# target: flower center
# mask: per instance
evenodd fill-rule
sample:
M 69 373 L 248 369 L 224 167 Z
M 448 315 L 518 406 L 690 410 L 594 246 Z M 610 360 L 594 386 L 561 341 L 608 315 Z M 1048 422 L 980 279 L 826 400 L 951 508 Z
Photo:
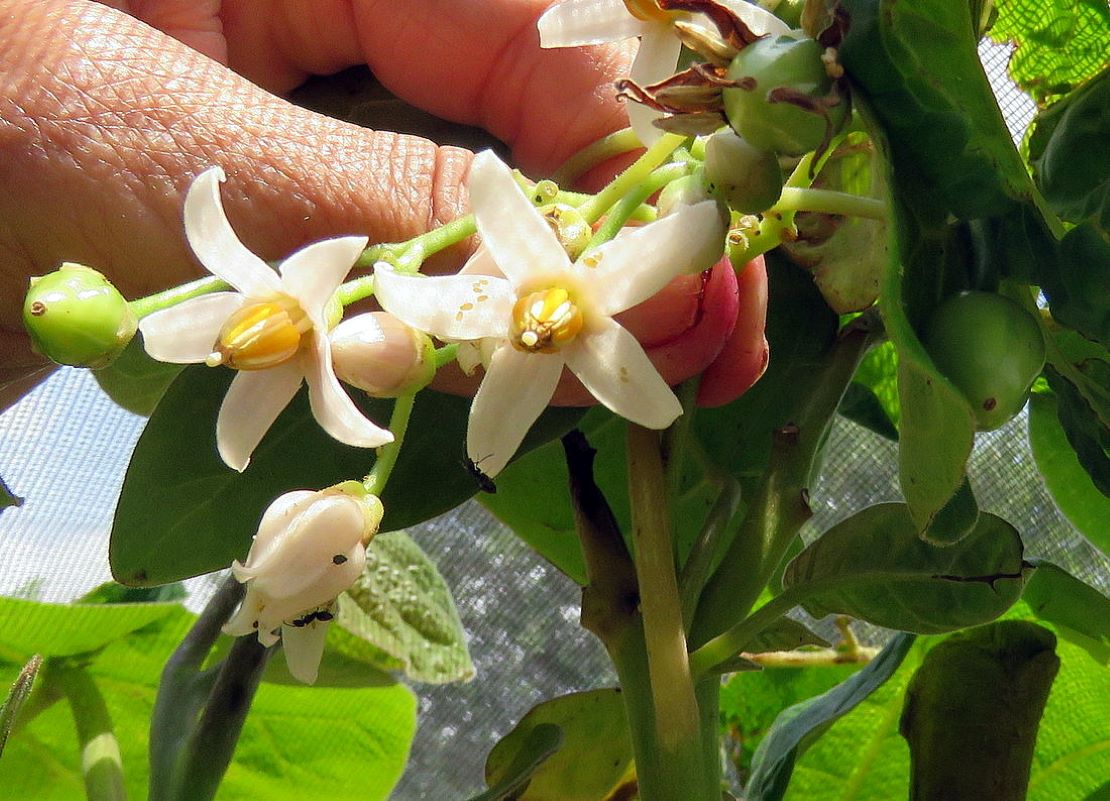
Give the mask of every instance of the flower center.
M 312 323 L 296 301 L 285 295 L 273 300 L 246 305 L 230 316 L 221 329 L 212 353 L 204 362 L 209 366 L 225 365 L 239 370 L 259 370 L 277 366 L 290 360 L 298 351 L 303 334 L 312 329 Z
M 660 8 L 654 0 L 623 0 L 628 12 L 638 19 L 645 21 L 668 21 L 672 18 L 670 14 Z
M 516 349 L 528 352 L 554 353 L 576 336 L 583 328 L 583 315 L 566 290 L 557 286 L 522 296 L 513 307 L 510 341 Z

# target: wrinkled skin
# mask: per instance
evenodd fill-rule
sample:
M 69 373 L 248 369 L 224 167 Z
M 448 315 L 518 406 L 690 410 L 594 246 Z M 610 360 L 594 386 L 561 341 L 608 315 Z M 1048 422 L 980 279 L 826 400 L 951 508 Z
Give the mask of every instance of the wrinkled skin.
M 628 122 L 610 87 L 614 76 L 626 73 L 632 51 L 627 46 L 540 51 L 534 22 L 549 0 L 486 0 L 480 5 L 444 0 L 317 0 L 310 15 L 299 2 L 275 0 L 0 0 L 0 187 L 0 379 L 0 407 L 12 401 L 43 375 L 43 361 L 32 353 L 18 319 L 27 276 L 47 272 L 64 260 L 83 262 L 103 271 L 127 297 L 137 297 L 202 275 L 186 245 L 181 224 L 182 199 L 190 181 L 206 167 L 220 163 L 229 174 L 223 197 L 233 226 L 253 251 L 276 260 L 310 241 L 343 234 L 368 233 L 373 241 L 401 241 L 456 217 L 466 209 L 465 178 L 472 154 L 411 136 L 369 131 L 294 107 L 280 97 L 311 75 L 332 73 L 354 64 L 368 64 L 383 84 L 407 101 L 454 121 L 482 126 L 509 144 L 519 167 L 541 178 L 581 147 Z M 432 262 L 429 270 L 455 269 L 464 253 L 454 252 Z M 680 334 L 658 328 L 658 339 Z

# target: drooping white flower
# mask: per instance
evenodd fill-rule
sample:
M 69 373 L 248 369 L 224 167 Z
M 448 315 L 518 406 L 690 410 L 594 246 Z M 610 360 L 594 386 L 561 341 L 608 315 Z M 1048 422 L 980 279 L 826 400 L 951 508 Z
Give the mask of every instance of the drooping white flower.
M 155 359 L 173 363 L 224 364 L 239 370 L 221 406 L 217 422 L 217 446 L 222 459 L 233 469 L 245 471 L 254 448 L 303 383 L 307 380 L 311 408 L 318 423 L 334 438 L 352 446 L 372 448 L 392 441 L 392 434 L 364 417 L 341 386 L 332 369 L 325 306 L 366 245 L 367 237 L 340 237 L 310 244 L 283 261 L 277 273 L 239 241 L 227 219 L 220 200 L 219 183 L 226 179 L 221 168 L 213 166 L 193 182 L 186 197 L 184 218 L 187 240 L 203 266 L 238 291 L 204 294 L 143 318 L 139 324 L 147 352 Z
M 235 637 L 256 634 L 263 645 L 271 646 L 281 638 L 289 670 L 294 677 L 309 684 L 315 682 L 328 626 L 333 616 L 337 596 L 352 585 L 364 570 L 366 546 L 377 530 L 383 514 L 379 498 L 366 492 L 359 482 L 348 482 L 317 492 L 302 490 L 286 493 L 273 502 L 263 516 L 245 563 L 233 562 L 232 571 L 237 580 L 247 585 L 246 595 L 237 612 L 223 627 L 224 632 Z
M 598 44 L 640 37 L 640 45 L 628 76 L 641 87 L 662 80 L 674 73 L 681 53 L 681 43 L 674 30 L 674 23 L 678 18 L 698 25 L 700 20 L 689 13 L 662 11 L 653 0 L 563 0 L 547 10 L 538 20 L 541 48 L 556 48 Z M 758 35 L 767 34 L 779 35 L 789 33 L 790 27 L 765 9 L 744 0 L 718 0 Z M 628 110 L 631 126 L 643 145 L 651 145 L 663 133 L 651 123 L 662 114 L 638 103 L 629 103 Z
M 510 170 L 489 150 L 474 158 L 469 177 L 470 202 L 484 246 L 501 275 L 463 274 L 433 277 L 401 275 L 382 263 L 375 267 L 375 295 L 384 308 L 411 326 L 451 341 L 492 339 L 497 343 L 469 414 L 467 456 L 489 476 L 495 476 L 512 457 L 532 423 L 549 403 L 565 365 L 601 403 L 625 418 L 651 428 L 666 428 L 681 412 L 681 405 L 632 335 L 612 319 L 614 315 L 654 295 L 674 277 L 687 271 L 700 243 L 714 237 L 721 241 L 721 225 L 714 201 L 685 207 L 667 218 L 627 232 L 572 262 L 549 226 L 512 178 Z

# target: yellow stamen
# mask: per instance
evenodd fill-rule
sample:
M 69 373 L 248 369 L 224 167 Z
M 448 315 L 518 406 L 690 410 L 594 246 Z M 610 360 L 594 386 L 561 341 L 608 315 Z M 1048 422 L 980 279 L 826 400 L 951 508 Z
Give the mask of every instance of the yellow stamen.
M 623 0 L 628 12 L 638 19 L 645 21 L 668 21 L 673 18 L 669 13 L 661 9 L 654 0 Z
M 583 327 L 583 315 L 564 288 L 554 287 L 535 292 L 520 298 L 514 305 L 510 338 L 515 348 L 526 352 L 552 353 L 574 339 Z
M 296 301 L 283 296 L 270 301 L 255 303 L 245 306 L 229 317 L 222 327 L 212 353 L 204 362 L 211 367 L 221 364 L 240 370 L 259 370 L 277 366 L 292 359 L 300 347 L 302 335 L 312 328 L 312 323 Z

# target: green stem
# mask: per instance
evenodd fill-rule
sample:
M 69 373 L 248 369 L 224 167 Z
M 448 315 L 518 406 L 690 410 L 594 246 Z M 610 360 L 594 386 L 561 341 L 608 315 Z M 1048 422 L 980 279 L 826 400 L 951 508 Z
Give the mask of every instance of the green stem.
M 67 665 L 58 659 L 47 663 L 47 680 L 59 684 L 70 703 L 76 727 L 78 743 L 81 753 L 81 766 L 88 801 L 126 801 L 127 796 L 120 750 L 106 703 L 95 681 L 84 667 Z
M 784 187 L 779 200 L 775 205 L 776 210 L 798 212 L 802 211 L 828 213 L 881 220 L 888 218 L 887 204 L 879 199 L 839 191 L 797 187 Z
M 590 170 L 614 157 L 634 151 L 642 146 L 635 134 L 629 127 L 605 136 L 582 149 L 572 156 L 557 169 L 552 177 L 558 184 L 570 184 Z
M 685 141 L 684 137 L 674 134 L 665 134 L 650 147 L 632 164 L 596 195 L 578 208 L 587 222 L 593 223 L 600 219 L 610 207 L 648 177 L 654 170 L 668 159 L 673 151 Z
M 365 250 L 359 257 L 355 264 L 355 268 L 368 268 L 378 261 L 383 260 L 390 262 L 401 272 L 416 272 L 425 258 L 463 241 L 477 231 L 473 214 L 468 214 L 418 236 L 404 243 L 386 243 L 373 245 Z
M 729 476 L 714 503 L 682 569 L 679 581 L 682 607 L 687 634 L 691 629 L 699 598 L 712 569 L 715 556 L 726 534 L 731 530 L 741 507 L 742 494 L 739 482 Z
M 368 492 L 375 495 L 381 495 L 398 458 L 405 436 L 415 400 L 416 395 L 413 393 L 396 398 L 393 408 L 390 423 L 390 429 L 394 436 L 394 441 L 378 448 L 376 461 L 371 471 L 363 481 Z
M 588 252 L 594 248 L 614 238 L 632 215 L 648 197 L 677 178 L 689 174 L 690 168 L 686 163 L 672 163 L 659 168 L 651 173 L 646 179 L 633 188 L 617 203 L 613 207 L 591 239 L 584 252 Z
M 150 314 L 176 305 L 186 300 L 209 293 L 226 290 L 231 287 L 225 282 L 214 276 L 209 276 L 149 296 L 131 301 L 129 305 L 136 317 L 140 319 Z
M 699 713 L 687 655 L 685 631 L 673 557 L 671 530 L 658 432 L 630 423 L 628 429 L 629 500 L 632 511 L 636 574 L 641 591 L 640 600 L 653 705 L 656 717 L 655 737 L 660 747 L 659 759 L 666 763 L 673 779 L 684 779 L 687 787 L 696 782 L 701 770 L 701 738 Z
M 842 332 L 817 369 L 813 370 L 804 384 L 793 389 L 805 399 L 799 404 L 796 419 L 773 433 L 770 462 L 761 482 L 750 502 L 742 524 L 719 567 L 707 583 L 700 599 L 691 634 L 691 643 L 695 648 L 723 631 L 749 611 L 803 525 L 812 515 L 808 502 L 808 485 L 811 469 L 840 400 L 859 363 L 882 327 L 871 313 L 858 318 Z

